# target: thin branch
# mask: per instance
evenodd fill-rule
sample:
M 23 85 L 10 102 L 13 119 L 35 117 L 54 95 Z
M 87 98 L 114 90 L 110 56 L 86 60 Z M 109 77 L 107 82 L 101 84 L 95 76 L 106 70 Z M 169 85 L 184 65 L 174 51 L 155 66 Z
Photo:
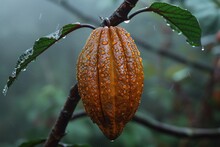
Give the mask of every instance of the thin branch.
M 108 18 L 111 26 L 116 26 L 126 20 L 128 20 L 127 15 L 128 17 L 128 14 L 131 10 L 132 9 L 134 8 L 138 0 L 124 0 L 124 1 L 112 15 Z M 101 26 L 105 26 L 106 25 L 104 20 L 101 25 Z
M 78 93 L 78 88 L 77 83 L 75 86 L 71 88 L 69 95 L 63 108 L 49 136 L 47 139 L 46 143 L 43 145 L 46 147 L 56 147 L 61 139 L 65 134 L 65 130 L 70 119 L 72 115 L 74 110 L 80 99 L 80 97 Z
M 197 69 L 211 73 L 214 70 L 213 67 L 209 66 L 210 65 L 203 64 L 199 62 L 193 61 L 191 61 L 183 57 L 178 55 L 171 52 L 167 52 L 167 50 L 164 50 L 160 48 L 156 48 L 147 43 L 141 39 L 137 37 L 133 36 L 133 38 L 137 44 L 144 48 L 145 49 L 152 52 L 168 58 L 172 60 L 176 61 L 180 63 L 185 64 Z M 69 1 L 61 1 L 63 2 L 59 3 L 64 9 L 68 10 L 71 14 L 76 15 L 83 19 L 96 25 L 99 25 L 99 21 L 98 21 L 92 17 L 89 16 L 83 13 L 79 10 L 73 6 L 69 6 L 71 5 L 67 2 Z M 55 4 L 59 4 L 57 3 L 56 3 L 52 0 L 48 0 L 54 2 Z M 128 17 L 131 17 L 132 13 L 131 15 Z
M 132 121 L 139 124 L 149 128 L 150 129 L 176 137 L 183 138 L 195 138 L 199 139 L 208 138 L 212 139 L 220 137 L 220 128 L 207 129 L 203 128 L 194 128 L 178 127 L 171 125 L 166 124 L 153 119 L 144 115 L 137 114 L 133 117 Z M 79 118 L 81 118 L 87 116 L 87 115 L 84 110 L 76 113 L 72 116 L 71 121 L 73 121 Z
M 63 0 L 59 2 L 57 2 L 54 0 L 48 0 L 48 1 L 53 3 L 59 6 L 63 6 L 61 7 L 63 8 L 75 16 L 77 16 L 83 19 L 84 20 L 88 21 L 86 22 L 91 22 L 95 24 L 95 25 L 99 25 L 100 23 L 99 21 L 87 15 L 83 15 L 85 14 L 81 13 L 81 10 L 79 10 L 73 6 L 71 6 L 69 2 L 67 0 Z
M 146 43 L 142 40 L 137 38 L 138 37 L 133 36 L 133 38 L 137 44 L 141 45 L 143 48 L 147 50 L 160 55 L 166 57 L 170 59 L 178 62 L 184 64 L 188 65 L 199 70 L 205 71 L 211 73 L 213 72 L 214 68 L 208 65 L 200 63 L 201 62 L 191 61 L 188 59 L 171 52 L 168 51 L 161 48 L 156 48 Z

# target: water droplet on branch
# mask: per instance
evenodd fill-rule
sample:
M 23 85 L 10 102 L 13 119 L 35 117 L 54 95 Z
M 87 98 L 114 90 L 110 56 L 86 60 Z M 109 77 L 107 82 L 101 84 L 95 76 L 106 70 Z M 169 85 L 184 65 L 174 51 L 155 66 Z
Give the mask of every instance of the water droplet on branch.
M 129 20 L 125 20 L 124 23 L 129 23 L 131 21 Z

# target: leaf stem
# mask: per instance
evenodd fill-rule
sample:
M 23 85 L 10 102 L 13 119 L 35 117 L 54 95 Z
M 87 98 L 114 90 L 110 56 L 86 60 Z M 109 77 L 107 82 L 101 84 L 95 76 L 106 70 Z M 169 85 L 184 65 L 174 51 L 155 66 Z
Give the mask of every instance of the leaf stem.
M 95 29 L 97 28 L 93 25 L 89 24 L 81 24 L 81 27 L 79 28 L 89 28 L 94 30 Z
M 128 20 L 132 19 L 133 17 L 143 12 L 150 11 L 150 9 L 146 7 L 144 8 L 139 9 L 130 15 L 128 16 Z

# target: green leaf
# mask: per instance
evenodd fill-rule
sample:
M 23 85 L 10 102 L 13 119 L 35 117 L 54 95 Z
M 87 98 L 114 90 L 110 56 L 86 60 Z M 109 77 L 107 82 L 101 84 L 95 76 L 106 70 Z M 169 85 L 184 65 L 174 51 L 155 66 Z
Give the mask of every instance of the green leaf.
M 35 41 L 33 47 L 25 51 L 19 58 L 13 72 L 12 72 L 11 76 L 9 76 L 7 83 L 4 88 L 2 92 L 5 96 L 6 94 L 8 89 L 13 83 L 20 73 L 21 71 L 25 71 L 28 64 L 36 59 L 37 57 L 51 46 L 64 37 L 71 32 L 77 29 L 84 27 L 89 27 L 86 25 L 81 25 L 80 23 L 76 23 L 74 24 L 68 24 L 64 26 L 60 29 L 55 32 L 44 37 L 42 37 Z
M 188 43 L 193 46 L 201 46 L 201 29 L 199 24 L 195 16 L 194 16 L 187 10 L 182 9 L 182 8 L 165 3 L 161 2 L 156 2 L 146 9 L 146 11 L 152 11 L 160 15 L 166 19 L 167 23 L 167 25 L 171 27 L 174 30 L 178 32 L 178 34 L 182 34 L 186 36 L 187 40 Z
M 45 139 L 34 139 L 36 140 L 31 140 L 24 142 L 23 143 L 18 146 L 20 147 L 33 147 L 37 145 L 41 144 L 45 142 Z

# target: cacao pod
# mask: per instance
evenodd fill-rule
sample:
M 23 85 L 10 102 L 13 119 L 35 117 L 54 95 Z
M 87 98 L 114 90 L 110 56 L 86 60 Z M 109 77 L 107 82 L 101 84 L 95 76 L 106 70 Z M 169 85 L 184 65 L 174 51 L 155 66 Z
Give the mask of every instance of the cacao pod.
M 110 26 L 111 27 L 101 27 L 94 30 L 90 35 L 78 59 L 77 66 L 77 71 L 78 89 L 87 114 L 99 127 L 106 137 L 113 140 L 120 135 L 125 125 L 134 115 L 138 107 L 143 89 L 143 78 L 144 80 L 142 59 L 133 39 L 131 38 L 129 33 L 124 29 L 118 26 L 114 27 Z

